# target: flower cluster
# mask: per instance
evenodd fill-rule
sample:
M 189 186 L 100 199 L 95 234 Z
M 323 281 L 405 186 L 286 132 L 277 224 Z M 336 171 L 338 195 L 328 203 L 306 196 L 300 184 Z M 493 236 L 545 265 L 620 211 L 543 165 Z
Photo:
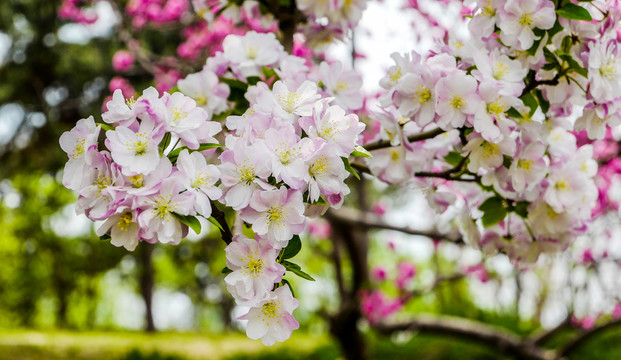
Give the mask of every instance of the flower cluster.
M 106 125 L 106 150 L 98 150 L 98 137 L 102 125 L 96 125 L 92 117 L 78 121 L 75 128 L 61 136 L 60 144 L 69 157 L 64 173 L 63 185 L 79 192 L 77 209 L 93 221 L 106 220 L 97 231 L 98 236 L 109 235 L 113 245 L 133 250 L 140 241 L 170 243 L 177 244 L 188 233 L 187 216 L 201 215 L 208 218 L 211 214 L 210 200 L 217 200 L 221 195 L 221 191 L 216 185 L 220 177 L 220 171 L 216 166 L 208 163 L 201 151 L 212 146 L 217 146 L 217 140 L 213 136 L 221 131 L 221 124 L 209 120 L 207 112 L 197 106 L 195 101 L 180 93 L 160 95 L 154 88 L 149 88 L 136 100 L 126 100 L 120 90 L 115 91 L 113 98 L 106 106 L 108 110 L 102 115 L 103 121 L 114 126 Z
M 227 116 L 225 124 L 228 134 L 225 139 L 225 149 L 220 156 L 222 203 L 238 212 L 241 219 L 249 225 L 255 234 L 255 240 L 238 235 L 227 248 L 227 266 L 234 271 L 224 279 L 229 290 L 239 305 L 249 306 L 247 334 L 252 338 L 260 338 L 266 344 L 284 340 L 279 325 L 289 333 L 297 327 L 297 322 L 287 317 L 295 306 L 279 305 L 282 296 L 291 297 L 290 291 L 280 287 L 272 291 L 274 284 L 281 282 L 286 269 L 276 261 L 281 249 L 286 248 L 290 240 L 305 229 L 307 215 L 323 211 L 327 206 L 339 207 L 350 190 L 344 182 L 349 175 L 344 162 L 355 149 L 359 135 L 365 128 L 356 115 L 347 113 L 337 102 L 356 107 L 362 104 L 346 89 L 355 89 L 360 86 L 359 79 L 344 72 L 341 65 L 322 64 L 323 73 L 312 75 L 302 59 L 286 54 L 274 35 L 250 32 L 243 36 L 229 35 L 224 41 L 223 52 L 208 60 L 205 71 L 212 71 L 233 84 L 249 83 L 251 79 L 262 80 L 248 87 L 243 95 L 248 104 L 243 114 Z M 326 76 L 326 90 L 321 90 L 313 76 Z M 328 93 L 334 94 L 338 98 L 326 97 Z M 331 86 L 340 80 L 341 86 Z M 180 89 L 185 92 L 180 81 Z
M 460 46 L 444 46 L 425 57 L 418 54 L 393 54 L 394 64 L 380 84 L 387 91 L 379 98 L 383 109 L 374 116 L 383 128 L 376 136 L 390 141 L 392 147 L 376 150 L 368 161 L 370 171 L 388 183 L 403 183 L 415 177 L 436 178 L 425 183 L 432 190 L 428 198 L 432 206 L 442 212 L 450 205 L 462 206 L 464 212 L 456 220 L 466 240 L 488 252 L 502 251 L 515 260 L 530 262 L 536 260 L 539 254 L 566 248 L 577 235 L 585 231 L 598 195 L 593 178 L 597 171 L 592 145 L 578 144 L 572 129 L 585 130 L 590 138 L 603 138 L 607 127 L 620 124 L 620 56 L 616 46 L 617 31 L 608 18 L 581 28 L 575 18 L 582 16 L 589 20 L 596 8 L 588 4 L 557 9 L 559 14 L 568 18 L 557 17 L 553 2 L 546 0 L 478 1 L 470 27 L 473 38 Z M 410 143 L 410 135 L 433 129 L 444 135 Z M 612 12 L 607 15 L 615 20 L 620 15 Z M 474 224 L 471 217 L 481 219 Z

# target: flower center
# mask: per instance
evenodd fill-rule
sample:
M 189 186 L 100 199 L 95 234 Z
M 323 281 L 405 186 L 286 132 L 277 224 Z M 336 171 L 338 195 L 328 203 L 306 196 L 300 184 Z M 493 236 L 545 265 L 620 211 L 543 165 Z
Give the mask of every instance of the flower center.
M 281 206 L 271 206 L 267 211 L 267 221 L 268 225 L 272 225 L 273 224 L 277 226 L 282 224 L 284 215 L 283 212 L 283 207 Z
M 298 93 L 294 92 L 291 92 L 286 95 L 280 95 L 279 97 L 279 101 L 283 109 L 289 113 L 293 113 L 296 109 L 297 106 L 300 101 L 301 97 Z
M 117 225 L 118 228 L 122 231 L 123 231 L 127 232 L 129 227 L 132 222 L 132 214 L 129 212 L 122 215 L 121 216 Z
M 246 265 L 241 269 L 243 274 L 250 274 L 255 278 L 264 272 L 263 271 L 264 261 L 258 255 L 257 251 L 252 251 L 247 257 L 247 261 Z
M 601 76 L 606 79 L 609 80 L 614 80 L 617 73 L 616 59 L 610 59 L 606 64 L 602 65 L 599 70 Z
M 531 18 L 531 13 L 525 13 L 518 19 L 518 23 L 522 26 L 525 27 L 529 27 L 532 25 L 533 21 L 532 16 Z
M 508 65 L 504 64 L 504 62 L 500 61 L 494 63 L 494 68 L 492 76 L 497 80 L 501 80 L 507 73 L 509 68 Z
M 176 209 L 176 205 L 171 199 L 173 195 L 169 194 L 164 196 L 159 194 L 156 198 L 156 205 L 152 211 L 155 216 L 165 220 L 167 223 L 170 219 L 170 214 Z
M 137 174 L 139 175 L 130 176 L 129 179 L 135 188 L 141 188 L 144 184 L 144 178 L 142 174 Z
M 72 158 L 75 159 L 84 153 L 84 147 L 86 139 L 85 138 L 81 138 L 77 140 L 76 145 L 73 151 Z
M 458 110 L 460 110 L 466 103 L 462 96 L 457 95 L 453 95 L 453 96 L 449 102 L 450 105 L 454 108 Z
M 236 169 L 239 175 L 239 181 L 246 184 L 246 185 L 250 185 L 254 182 L 255 178 L 255 170 L 254 166 L 246 164 L 244 164 L 240 167 L 236 167 Z
M 317 158 L 314 163 L 310 166 L 309 171 L 310 175 L 315 178 L 324 174 L 328 171 L 328 160 L 326 156 L 322 156 L 318 158 Z
M 525 160 L 522 159 L 518 160 L 518 167 L 519 167 L 525 171 L 525 172 L 530 173 L 532 172 L 534 160 Z
M 418 85 L 418 87 L 415 93 L 414 94 L 413 99 L 420 104 L 424 104 L 428 103 L 431 98 L 431 93 L 429 89 L 423 85 Z
M 485 160 L 486 159 L 494 158 L 500 155 L 499 149 L 498 145 L 484 141 L 481 145 L 483 153 L 482 156 Z
M 274 301 L 272 301 L 264 304 L 262 308 L 262 313 L 269 319 L 267 320 L 278 317 L 278 311 L 280 308 L 280 304 Z

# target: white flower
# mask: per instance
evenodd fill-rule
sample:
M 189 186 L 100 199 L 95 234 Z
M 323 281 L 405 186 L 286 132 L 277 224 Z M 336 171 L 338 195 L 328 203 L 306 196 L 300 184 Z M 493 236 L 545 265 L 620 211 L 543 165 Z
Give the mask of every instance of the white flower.
M 277 342 L 282 342 L 288 339 L 291 335 L 292 331 L 299 328 L 299 324 L 292 315 L 294 309 L 298 307 L 299 303 L 292 295 L 288 285 L 285 285 L 268 294 L 267 298 L 251 308 L 247 314 L 243 315 L 240 319 L 248 320 L 246 331 L 247 336 L 252 339 L 260 339 L 265 345 L 270 346 Z
M 214 114 L 218 114 L 227 109 L 227 101 L 230 91 L 228 85 L 219 82 L 218 77 L 210 70 L 205 68 L 201 71 L 193 74 L 189 74 L 186 78 L 179 80 L 177 84 L 181 92 L 195 100 L 197 105 L 207 111 L 208 115 L 208 120 L 210 120 Z
M 233 240 L 225 249 L 227 267 L 233 272 L 226 276 L 224 280 L 230 293 L 233 295 L 239 305 L 246 306 L 252 306 L 268 297 L 275 283 L 280 282 L 285 272 L 285 267 L 275 261 L 279 254 L 279 250 L 274 248 L 269 241 L 257 235 L 254 239 L 250 239 L 243 235 L 236 235 Z
M 235 35 L 228 35 L 223 42 L 223 54 L 225 58 L 231 62 L 234 71 L 245 77 L 255 76 L 259 76 L 263 66 L 269 66 L 276 63 L 284 52 L 284 49 L 276 37 L 274 33 L 265 33 L 261 34 L 254 31 L 250 31 L 243 36 Z
M 500 21 L 498 21 L 498 26 L 501 30 L 500 37 L 504 44 L 511 46 L 516 46 L 521 50 L 527 50 L 532 47 L 535 39 L 533 29 L 537 28 L 546 30 L 551 28 L 556 20 L 556 14 L 554 8 L 554 4 L 548 0 L 507 0 L 504 7 L 504 11 L 500 12 Z

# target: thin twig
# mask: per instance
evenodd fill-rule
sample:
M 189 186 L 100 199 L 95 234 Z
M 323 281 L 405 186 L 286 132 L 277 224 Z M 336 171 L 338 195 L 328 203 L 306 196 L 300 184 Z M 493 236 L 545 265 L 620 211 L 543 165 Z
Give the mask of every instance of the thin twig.
M 416 142 L 433 138 L 445 132 L 446 131 L 439 128 L 431 130 L 417 134 L 411 135 L 406 139 L 410 142 Z M 362 145 L 367 151 L 370 151 L 379 149 L 392 147 L 389 141 L 385 140 L 381 140 L 376 142 Z
M 410 235 L 415 235 L 422 236 L 434 239 L 441 239 L 456 243 L 463 243 L 462 239 L 458 237 L 452 237 L 448 234 L 444 234 L 433 230 L 430 231 L 418 230 L 407 227 L 401 227 L 388 224 L 382 221 L 376 216 L 372 214 L 348 208 L 342 208 L 338 210 L 330 210 L 326 213 L 326 217 L 335 221 L 357 227 L 382 229 L 396 231 Z

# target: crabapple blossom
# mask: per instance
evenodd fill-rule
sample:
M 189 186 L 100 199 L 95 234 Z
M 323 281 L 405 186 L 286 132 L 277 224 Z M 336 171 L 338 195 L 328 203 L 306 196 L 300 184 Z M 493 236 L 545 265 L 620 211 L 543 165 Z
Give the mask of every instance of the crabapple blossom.
M 260 75 L 261 67 L 275 64 L 284 51 L 282 46 L 278 41 L 273 33 L 268 33 L 262 34 L 252 31 L 242 36 L 234 35 L 230 35 L 225 38 L 222 45 L 224 58 L 228 60 L 233 67 L 235 72 L 245 77 Z
M 319 65 L 319 78 L 324 85 L 327 93 L 335 98 L 335 104 L 350 110 L 355 110 L 361 108 L 363 104 L 363 99 L 360 90 L 362 86 L 362 77 L 355 71 L 344 71 L 343 65 L 339 60 L 331 64 L 323 62 Z
M 142 174 L 146 174 L 153 170 L 157 167 L 160 158 L 158 145 L 164 135 L 162 124 L 158 125 L 149 117 L 142 119 L 137 133 L 128 128 L 123 126 L 119 126 L 113 131 L 106 131 L 106 145 L 110 150 L 113 160 L 123 168 L 123 173 L 127 175 Z
M 248 145 L 241 141 L 235 141 L 235 145 L 229 150 L 224 151 L 220 157 L 221 163 L 220 167 L 221 177 L 224 194 L 224 203 L 237 211 L 244 208 L 248 205 L 253 194 L 259 188 L 267 189 L 271 187 L 266 181 L 270 173 L 269 164 L 263 160 L 269 157 L 269 153 L 263 142 L 258 142 L 252 145 Z
M 268 293 L 266 297 L 250 309 L 248 313 L 238 319 L 247 320 L 246 333 L 248 337 L 255 340 L 260 338 L 264 345 L 270 346 L 277 342 L 283 342 L 291 336 L 292 331 L 299 328 L 299 324 L 292 315 L 293 311 L 298 307 L 299 303 L 292 295 L 288 285 L 284 285 L 271 292 Z
M 177 82 L 177 86 L 182 93 L 194 99 L 197 105 L 207 111 L 207 120 L 210 120 L 214 115 L 222 112 L 227 109 L 227 99 L 230 93 L 230 89 L 228 85 L 219 82 L 218 78 L 215 73 L 205 68 L 200 72 L 191 74 Z
M 91 116 L 87 118 L 79 120 L 71 131 L 63 133 L 59 140 L 61 148 L 67 153 L 69 159 L 65 166 L 63 174 L 63 185 L 72 190 L 78 190 L 82 179 L 74 174 L 80 174 L 84 172 L 85 164 L 85 153 L 92 147 L 97 148 L 97 141 L 101 127 L 95 124 L 94 118 Z
M 517 46 L 518 49 L 525 50 L 531 48 L 535 39 L 534 28 L 543 29 L 550 29 L 553 25 L 556 19 L 554 4 L 548 0 L 507 0 L 503 8 L 499 13 L 500 18 L 498 22 L 498 26 L 501 30 L 500 37 L 504 44 L 511 46 Z
M 211 210 L 210 200 L 216 200 L 220 198 L 222 194 L 222 190 L 215 186 L 220 177 L 220 171 L 214 164 L 207 164 L 205 157 L 197 152 L 190 153 L 184 149 L 179 155 L 177 162 L 177 166 L 181 177 L 180 181 L 182 182 L 187 192 L 193 194 L 195 198 L 194 209 L 197 213 L 207 218 L 211 216 Z
M 193 197 L 191 193 L 184 192 L 177 172 L 175 175 L 163 180 L 160 189 L 156 194 L 143 198 L 139 205 L 141 210 L 138 220 L 141 228 L 141 236 L 146 240 L 150 242 L 157 242 L 178 244 L 183 237 L 187 234 L 187 227 L 180 222 L 173 214 L 186 215 L 193 213 Z
M 140 229 L 136 221 L 137 217 L 137 213 L 127 206 L 119 206 L 113 215 L 109 216 L 103 224 L 97 229 L 96 234 L 101 237 L 110 231 L 111 244 L 117 247 L 124 246 L 128 251 L 133 251 L 139 243 L 139 237 L 138 233 Z
M 113 92 L 112 100 L 107 102 L 106 105 L 107 111 L 102 114 L 102 118 L 104 122 L 112 124 L 120 124 L 118 125 L 131 128 L 136 121 L 136 116 L 131 106 L 132 102 L 125 99 L 121 90 L 119 88 Z
M 340 156 L 347 156 L 354 151 L 358 136 L 364 129 L 365 125 L 358 120 L 358 116 L 354 114 L 346 114 L 342 108 L 336 105 L 329 106 L 327 100 L 323 100 L 315 103 L 312 116 L 306 117 L 302 117 L 299 121 L 299 125 L 307 134 L 311 139 L 322 138 L 328 142 L 336 145 L 337 153 Z
M 280 248 L 284 247 L 294 234 L 299 234 L 305 229 L 306 219 L 304 215 L 304 205 L 301 192 L 296 190 L 281 187 L 277 189 L 254 192 L 250 201 L 250 207 L 246 208 L 241 212 L 241 216 L 244 221 L 252 224 L 252 230 L 257 234 L 265 237 L 274 242 L 274 246 Z
M 437 125 L 442 129 L 447 130 L 463 126 L 468 116 L 475 114 L 480 106 L 482 106 L 482 102 L 477 92 L 477 83 L 475 78 L 462 72 L 458 71 L 438 80 L 435 91 L 437 99 L 436 108 L 436 113 L 438 114 Z
M 232 294 L 239 305 L 243 305 L 252 306 L 266 297 L 271 291 L 274 283 L 280 282 L 285 271 L 284 266 L 276 262 L 279 252 L 269 241 L 257 235 L 254 239 L 250 239 L 243 235 L 236 235 L 233 240 L 225 249 L 227 266 L 232 272 L 226 276 L 224 280 L 230 293 Z

